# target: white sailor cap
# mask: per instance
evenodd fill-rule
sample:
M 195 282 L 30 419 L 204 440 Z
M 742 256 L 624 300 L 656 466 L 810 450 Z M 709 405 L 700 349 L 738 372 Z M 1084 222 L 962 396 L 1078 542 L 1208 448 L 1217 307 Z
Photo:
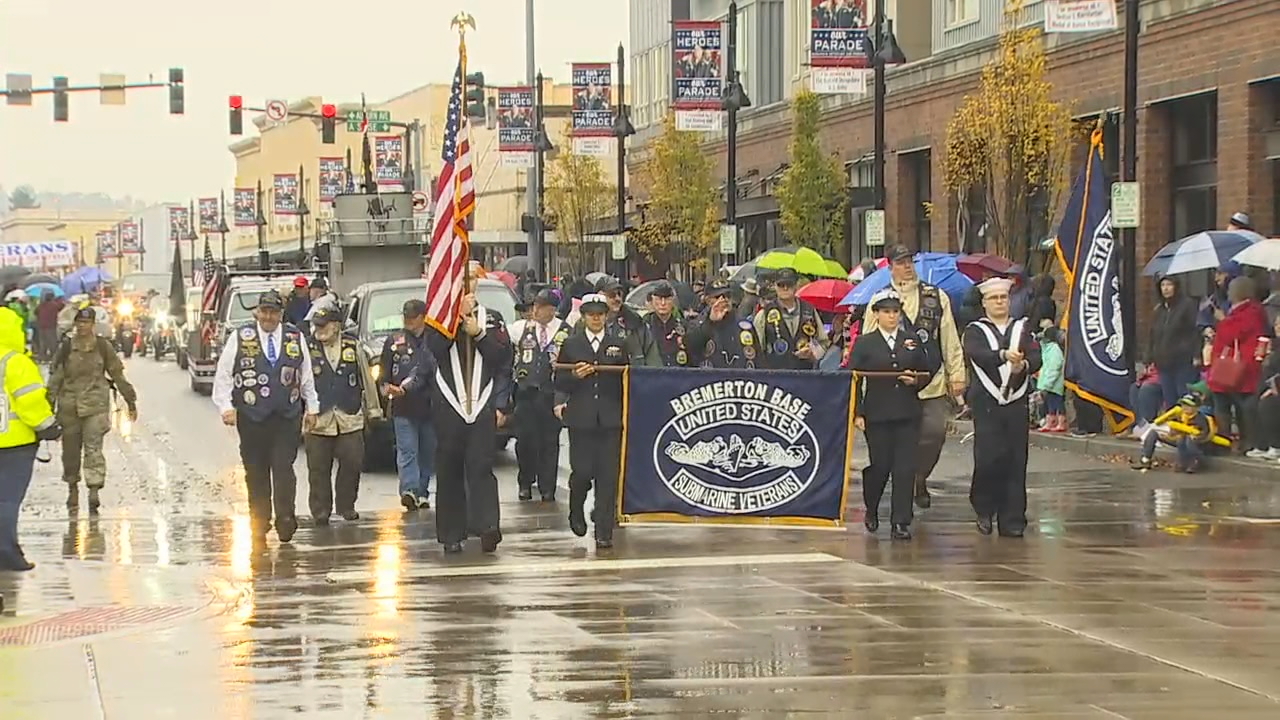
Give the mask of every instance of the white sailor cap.
M 882 307 L 891 307 L 901 309 L 902 304 L 901 297 L 893 288 L 887 288 L 874 294 L 870 300 L 869 305 L 873 311 L 878 310 Z
M 983 297 L 998 293 L 1004 293 L 1008 295 L 1015 281 L 1002 277 L 993 277 L 989 279 L 977 285 L 977 286 Z
M 606 297 L 599 293 L 590 293 L 583 296 L 579 308 L 580 313 L 601 312 L 605 312 L 609 309 Z

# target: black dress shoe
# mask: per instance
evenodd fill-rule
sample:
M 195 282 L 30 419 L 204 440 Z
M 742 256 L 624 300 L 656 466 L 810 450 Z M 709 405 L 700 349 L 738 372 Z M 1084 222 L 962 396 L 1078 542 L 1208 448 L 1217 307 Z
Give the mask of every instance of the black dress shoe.
M 993 531 L 993 525 L 991 517 L 979 516 L 976 520 L 976 525 L 979 532 L 983 535 L 991 535 Z
M 501 530 L 492 530 L 481 534 L 481 545 L 483 553 L 491 553 L 495 552 L 499 544 L 503 538 Z
M 298 522 L 296 517 L 290 517 L 282 520 L 277 523 L 276 528 L 278 538 L 281 543 L 290 543 L 298 527 Z
M 345 521 L 355 521 L 360 519 L 360 516 L 358 512 L 354 510 L 350 510 L 341 513 L 341 515 Z
M 0 563 L 0 571 L 19 572 L 25 572 L 35 569 L 35 564 L 28 561 L 24 558 L 20 558 L 16 560 L 5 560 Z
M 931 497 L 927 492 L 916 496 L 915 495 L 914 501 L 917 507 L 923 509 L 927 509 L 931 507 Z
M 595 541 L 596 549 L 608 549 L 613 547 L 613 543 L 612 539 L 598 538 Z
M 587 534 L 588 527 L 585 519 L 581 512 L 571 512 L 569 516 L 569 525 L 572 532 L 578 537 L 583 537 Z
M 1009 529 L 1011 530 L 999 529 L 999 537 L 1016 538 L 1020 538 L 1024 537 L 1024 529 Z
M 894 523 L 891 528 L 891 538 L 895 540 L 910 540 L 912 536 L 909 525 Z
M 878 516 L 874 515 L 867 515 L 864 520 L 864 525 L 868 532 L 873 533 L 877 533 L 879 526 Z
M 447 554 L 454 554 L 461 553 L 463 549 L 463 544 L 459 542 L 455 542 L 451 543 L 447 543 L 443 544 L 443 551 Z
M 528 501 L 532 500 L 532 488 L 520 488 L 518 497 L 520 501 Z
M 556 497 L 554 492 L 546 494 L 540 495 L 541 502 L 546 503 L 556 503 Z
M 330 516 L 318 516 L 313 518 L 314 525 L 318 527 L 322 527 L 329 526 L 330 522 Z

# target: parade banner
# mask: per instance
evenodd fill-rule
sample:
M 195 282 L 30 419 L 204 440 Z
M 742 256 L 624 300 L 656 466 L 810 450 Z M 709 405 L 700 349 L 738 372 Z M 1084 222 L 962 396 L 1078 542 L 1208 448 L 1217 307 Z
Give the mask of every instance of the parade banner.
M 320 202 L 332 202 L 336 196 L 342 193 L 345 183 L 346 175 L 345 160 L 340 157 L 321 157 L 319 161 L 318 184 L 319 198 Z
M 810 34 L 810 84 L 813 91 L 820 94 L 866 94 L 866 71 L 870 64 L 867 54 L 869 38 L 867 0 L 810 0 L 811 21 Z
M 234 188 L 233 193 L 233 209 L 234 225 L 238 227 L 255 227 L 257 223 L 256 190 L 252 188 Z
M 118 235 L 120 252 L 126 255 L 142 253 L 141 238 L 138 223 L 130 221 L 118 225 Z
M 106 230 L 96 232 L 97 258 L 97 262 L 100 263 L 104 260 L 113 259 L 119 257 L 118 246 L 116 232 L 113 230 Z
M 273 214 L 289 216 L 298 214 L 299 186 L 297 174 L 273 174 Z
M 1119 28 L 1116 0 L 1046 0 L 1044 8 L 1044 29 L 1046 33 L 1083 33 L 1115 30 Z
M 1063 316 L 1065 344 L 1065 377 L 1067 386 L 1079 396 L 1111 412 L 1118 431 L 1133 423 L 1133 412 L 1127 408 L 1133 378 L 1129 370 L 1121 301 L 1121 280 L 1119 276 L 1119 248 L 1111 222 L 1109 186 L 1103 162 L 1102 130 L 1093 131 L 1090 151 L 1084 169 L 1074 182 L 1055 241 L 1055 251 L 1069 287 L 1066 310 Z
M 846 373 L 649 368 L 633 367 L 625 371 L 624 435 L 619 507 L 623 522 L 703 522 L 843 526 L 853 435 L 852 374 Z
M 198 204 L 199 226 L 201 233 L 212 233 L 217 232 L 219 221 L 219 198 L 202 198 L 197 201 Z
M 533 165 L 535 142 L 535 96 L 534 89 L 530 87 L 504 87 L 497 90 L 498 124 L 498 138 L 501 163 L 504 167 L 528 168 Z
M 375 176 L 375 180 L 378 185 L 403 185 L 404 178 L 403 137 L 396 135 L 374 136 Z
M 68 266 L 75 264 L 75 245 L 64 238 L 50 241 L 0 244 L 0 265 L 7 266 L 21 265 L 30 268 L 48 268 Z
M 168 208 L 168 228 L 169 242 L 174 243 L 186 240 L 190 232 L 190 216 L 189 209 L 185 207 L 172 206 Z
M 599 156 L 608 154 L 609 144 L 605 139 L 613 137 L 612 65 L 608 63 L 573 63 L 572 68 L 572 83 L 573 91 L 571 135 L 574 139 L 574 154 Z
M 671 105 L 675 111 L 677 129 L 689 131 L 719 131 L 723 125 L 721 102 L 723 88 L 722 43 L 722 27 L 720 21 L 678 21 L 673 23 L 673 51 L 674 101 Z

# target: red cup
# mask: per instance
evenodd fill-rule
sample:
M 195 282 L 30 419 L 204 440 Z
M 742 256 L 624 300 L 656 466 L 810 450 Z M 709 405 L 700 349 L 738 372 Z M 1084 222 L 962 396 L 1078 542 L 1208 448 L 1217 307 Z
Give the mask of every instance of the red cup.
M 1261 336 L 1257 340 L 1255 355 L 1256 360 L 1263 360 L 1270 354 L 1271 348 L 1271 338 L 1265 336 Z

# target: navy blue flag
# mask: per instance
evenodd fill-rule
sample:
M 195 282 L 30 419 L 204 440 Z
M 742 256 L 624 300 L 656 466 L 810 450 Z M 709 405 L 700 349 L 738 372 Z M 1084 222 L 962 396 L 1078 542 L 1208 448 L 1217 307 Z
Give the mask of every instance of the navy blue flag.
M 1127 408 L 1132 377 L 1129 367 L 1121 306 L 1118 247 L 1111 223 L 1109 187 L 1103 163 L 1102 132 L 1095 129 L 1084 171 L 1076 178 L 1057 233 L 1055 250 L 1070 289 L 1063 318 L 1065 343 L 1065 382 L 1078 396 L 1111 412 L 1118 431 L 1133 423 L 1133 411 Z
M 691 521 L 765 524 L 769 523 L 842 526 L 853 430 L 852 385 L 850 373 L 637 368 L 629 369 L 622 485 L 619 502 L 623 521 Z

